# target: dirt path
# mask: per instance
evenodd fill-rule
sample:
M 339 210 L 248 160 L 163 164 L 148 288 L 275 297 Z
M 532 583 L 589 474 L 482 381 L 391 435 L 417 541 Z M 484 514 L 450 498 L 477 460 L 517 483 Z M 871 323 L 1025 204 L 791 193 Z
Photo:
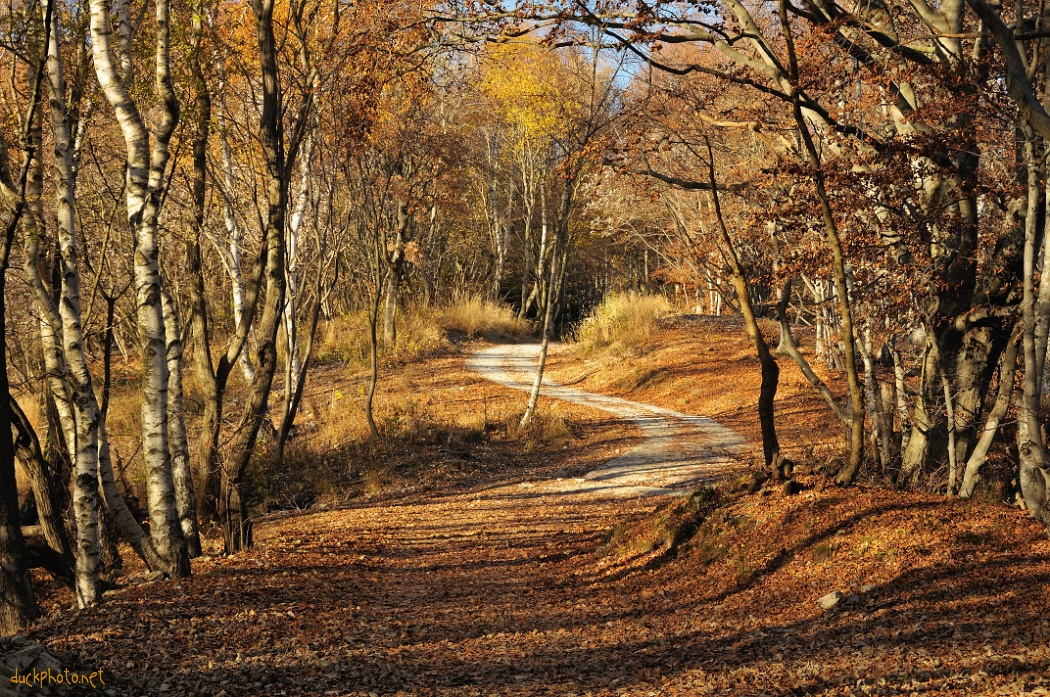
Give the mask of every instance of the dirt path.
M 545 378 L 541 395 L 603 410 L 635 424 L 643 433 L 645 441 L 582 478 L 551 480 L 527 484 L 545 492 L 591 493 L 620 496 L 660 495 L 686 491 L 705 481 L 719 478 L 739 468 L 739 459 L 745 450 L 745 441 L 737 434 L 707 417 L 690 415 L 610 396 L 587 392 L 559 385 Z M 534 380 L 535 366 L 540 347 L 536 344 L 499 345 L 479 351 L 467 363 L 468 368 L 497 383 L 517 390 L 530 391 Z

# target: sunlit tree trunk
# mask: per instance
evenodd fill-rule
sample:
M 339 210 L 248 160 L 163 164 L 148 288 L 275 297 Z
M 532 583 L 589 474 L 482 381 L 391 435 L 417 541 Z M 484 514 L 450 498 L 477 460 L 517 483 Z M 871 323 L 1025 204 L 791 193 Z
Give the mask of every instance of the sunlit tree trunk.
M 844 484 L 852 482 L 859 471 L 864 455 L 864 404 L 863 389 L 858 375 L 853 313 L 849 295 L 843 250 L 839 233 L 826 189 L 819 153 L 813 141 L 797 90 L 793 89 L 792 96 L 794 118 L 815 183 L 827 245 L 832 255 L 832 272 L 837 298 L 839 317 L 842 324 L 842 337 L 847 382 L 850 404 L 850 444 L 848 464 L 837 476 L 837 481 Z M 784 0 L 780 0 L 780 19 L 789 58 L 789 74 L 792 86 L 798 86 L 799 75 L 793 37 Z
M 286 246 L 287 286 L 283 317 L 286 342 L 286 413 L 290 403 L 291 395 L 299 381 L 303 368 L 297 322 L 299 303 L 299 251 L 300 235 L 309 200 L 310 188 L 310 171 L 313 152 L 314 139 L 311 133 L 306 140 L 300 165 L 300 185 L 288 227 L 286 238 Z
M 288 201 L 288 187 L 282 113 L 282 99 L 277 64 L 277 42 L 273 31 L 273 0 L 252 0 L 262 80 L 262 110 L 260 116 L 260 140 L 265 164 L 267 223 L 263 238 L 263 246 L 266 256 L 264 277 L 266 287 L 258 330 L 258 348 L 255 380 L 250 387 L 240 422 L 230 441 L 229 452 L 221 470 L 218 509 L 226 553 L 231 553 L 252 547 L 252 527 L 244 487 L 244 477 L 264 419 L 277 363 L 276 341 L 284 306 L 286 283 L 285 252 L 285 230 Z
M 705 140 L 707 147 L 709 177 L 712 203 L 725 251 L 725 257 L 729 265 L 735 292 L 745 323 L 746 332 L 759 360 L 761 369 L 761 383 L 757 409 L 760 423 L 765 467 L 774 476 L 785 474 L 780 467 L 780 445 L 776 430 L 774 401 L 778 387 L 780 370 L 760 329 L 751 299 L 748 282 L 741 264 L 737 250 L 724 219 L 716 176 L 713 152 L 709 140 Z M 782 303 L 778 308 L 778 314 L 784 316 L 790 293 L 790 285 L 786 285 L 782 298 Z
M 136 247 L 133 264 L 139 338 L 142 354 L 142 420 L 143 456 L 146 467 L 151 539 L 159 556 L 167 561 L 172 575 L 189 575 L 188 555 L 177 512 L 169 446 L 167 341 L 162 308 L 157 219 L 169 154 L 169 144 L 178 116 L 178 102 L 172 89 L 169 58 L 169 6 L 167 0 L 156 2 L 156 21 L 155 90 L 162 106 L 158 129 L 151 149 L 149 135 L 139 111 L 116 67 L 110 39 L 112 30 L 108 4 L 103 0 L 91 0 L 91 31 L 93 62 L 100 85 L 116 115 L 127 149 L 126 199 L 129 223 Z
M 168 343 L 167 348 L 167 357 L 169 376 L 167 397 L 169 414 L 169 440 L 172 474 L 178 517 L 188 553 L 191 557 L 199 557 L 202 553 L 197 517 L 197 504 L 190 464 L 189 449 L 185 424 L 185 410 L 183 390 L 183 353 L 181 325 L 174 302 L 167 291 L 162 289 L 162 306 Z
M 396 344 L 396 319 L 401 279 L 404 269 L 407 238 L 407 228 L 409 220 L 406 201 L 398 201 L 395 236 L 392 247 L 387 256 L 387 271 L 385 283 L 384 302 L 384 332 L 383 341 L 388 350 Z
M 215 58 L 218 88 L 219 107 L 216 112 L 216 121 L 222 159 L 222 170 L 223 219 L 227 235 L 228 251 L 228 262 L 226 266 L 231 280 L 234 317 L 237 327 L 251 323 L 253 318 L 246 317 L 245 288 L 242 258 L 242 247 L 241 230 L 236 217 L 234 207 L 235 177 L 226 117 L 226 77 L 225 60 L 220 49 L 216 51 Z M 238 364 L 247 383 L 252 384 L 255 379 L 255 371 L 249 351 L 240 351 Z M 199 81 L 206 97 L 207 88 L 203 83 L 203 73 L 200 68 L 199 56 L 195 58 L 197 66 L 196 70 L 200 77 Z M 199 47 L 200 38 L 195 39 Z M 208 107 L 210 114 L 210 97 Z
M 540 350 L 535 375 L 526 408 L 519 425 L 520 429 L 527 427 L 534 417 L 538 404 L 554 321 L 557 316 L 561 282 L 564 276 L 564 264 L 559 264 L 559 257 L 564 258 L 563 249 L 568 243 L 569 216 L 572 209 L 575 181 L 566 175 L 563 182 L 555 233 L 550 248 L 551 260 L 549 266 L 549 277 L 546 281 L 546 291 L 543 296 L 544 301 L 541 306 L 544 310 Z
M 75 174 L 73 167 L 71 130 L 66 107 L 66 89 L 58 37 L 57 15 L 53 18 L 49 38 L 47 68 L 55 152 L 57 234 L 61 267 L 61 300 L 56 308 L 61 322 L 62 348 L 69 377 L 70 402 L 74 418 L 74 503 L 77 521 L 77 601 L 82 608 L 97 603 L 101 551 L 98 524 L 98 443 L 99 411 L 86 358 L 81 319 L 81 311 L 75 204 L 76 199 Z

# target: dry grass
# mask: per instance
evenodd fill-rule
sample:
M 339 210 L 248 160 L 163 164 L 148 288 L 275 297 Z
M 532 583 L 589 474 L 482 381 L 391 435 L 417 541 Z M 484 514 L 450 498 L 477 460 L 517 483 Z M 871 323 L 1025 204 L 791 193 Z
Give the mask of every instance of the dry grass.
M 634 349 L 652 337 L 658 330 L 658 320 L 672 312 L 672 305 L 664 296 L 630 293 L 608 296 L 591 316 L 584 320 L 576 330 L 576 343 L 580 353 L 587 354 L 603 349 L 610 349 L 621 353 Z
M 491 341 L 519 340 L 525 338 L 532 330 L 532 325 L 528 321 L 518 317 L 510 307 L 476 295 L 460 294 L 448 305 L 438 309 L 436 322 L 449 334 L 460 334 L 469 339 L 482 338 Z
M 475 295 L 459 295 L 449 304 L 435 308 L 412 304 L 398 313 L 397 338 L 393 346 L 380 345 L 380 358 L 386 364 L 398 363 L 447 352 L 457 340 L 484 338 L 491 341 L 521 340 L 533 330 L 530 322 L 518 318 L 510 307 Z M 334 318 L 320 328 L 318 359 L 321 363 L 339 361 L 350 367 L 363 367 L 368 365 L 370 358 L 370 334 L 368 313 L 364 311 Z M 382 345 L 382 318 L 377 331 Z
M 373 415 L 382 437 L 370 438 L 363 406 L 368 374 L 336 365 L 321 367 L 310 377 L 296 436 L 288 443 L 283 467 L 276 471 L 265 454 L 261 452 L 251 476 L 258 486 L 254 501 L 266 509 L 301 507 L 318 498 L 342 502 L 362 495 L 369 496 L 417 491 L 460 482 L 519 476 L 524 473 L 564 469 L 567 474 L 586 471 L 615 451 L 632 445 L 637 432 L 612 420 L 605 413 L 562 402 L 541 401 L 536 417 L 527 429 L 517 427 L 527 395 L 489 382 L 464 367 L 464 351 L 423 359 L 415 359 L 381 372 Z

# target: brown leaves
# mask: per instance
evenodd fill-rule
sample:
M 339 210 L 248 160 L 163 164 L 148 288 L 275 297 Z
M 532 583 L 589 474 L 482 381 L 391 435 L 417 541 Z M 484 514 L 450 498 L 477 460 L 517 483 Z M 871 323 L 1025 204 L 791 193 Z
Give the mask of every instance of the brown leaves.
M 229 558 L 208 557 L 196 562 L 192 579 L 129 586 L 107 594 L 103 607 L 61 616 L 38 630 L 36 636 L 73 663 L 105 669 L 117 695 L 631 695 L 733 695 L 1043 694 L 1050 686 L 1050 623 L 1045 619 L 1050 543 L 1039 526 L 1006 507 L 875 489 L 823 489 L 818 477 L 800 495 L 731 494 L 705 517 L 674 558 L 617 560 L 594 555 L 613 524 L 632 516 L 636 525 L 658 525 L 673 507 L 654 514 L 655 502 L 551 494 L 518 485 L 525 468 L 545 468 L 546 477 L 587 451 L 544 453 L 552 462 L 500 461 L 506 450 L 471 451 L 492 474 L 460 488 L 446 487 L 383 500 L 358 499 L 343 508 L 270 516 L 257 522 L 258 548 Z M 462 418 L 473 418 L 519 396 L 471 382 L 472 400 L 452 388 L 468 377 L 447 366 L 426 380 L 406 367 L 402 389 L 442 396 Z M 681 399 L 711 405 L 703 378 L 688 379 L 668 360 Z M 823 611 L 815 601 L 835 590 L 854 600 Z M 725 358 L 694 352 L 700 363 L 724 365 Z M 592 432 L 612 441 L 618 428 L 608 424 Z M 591 417 L 572 411 L 574 425 Z M 646 394 L 662 394 L 649 381 Z

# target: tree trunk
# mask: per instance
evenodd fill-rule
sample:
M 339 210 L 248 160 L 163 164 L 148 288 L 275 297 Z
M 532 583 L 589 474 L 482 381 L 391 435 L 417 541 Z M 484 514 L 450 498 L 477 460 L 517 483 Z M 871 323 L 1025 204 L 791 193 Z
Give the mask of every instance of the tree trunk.
M 142 353 L 142 419 L 143 457 L 146 468 L 151 540 L 159 556 L 166 561 L 174 575 L 187 576 L 190 570 L 186 547 L 177 512 L 168 437 L 168 383 L 167 344 L 161 298 L 162 281 L 159 272 L 157 229 L 160 199 L 169 157 L 168 145 L 178 117 L 178 103 L 171 85 L 169 53 L 169 3 L 165 0 L 156 2 L 156 91 L 162 105 L 159 125 L 151 151 L 149 134 L 138 109 L 116 68 L 110 39 L 112 31 L 108 4 L 103 0 L 90 0 L 92 50 L 96 75 L 121 127 L 127 151 L 126 193 L 128 218 L 135 244 L 133 269 L 139 339 Z
M 71 130 L 66 109 L 66 91 L 58 35 L 57 14 L 50 30 L 47 67 L 51 95 L 50 100 L 54 140 L 57 202 L 56 207 L 57 233 L 61 263 L 61 300 L 57 308 L 61 320 L 62 348 L 69 375 L 75 434 L 74 470 L 74 506 L 76 513 L 78 535 L 77 574 L 77 599 L 81 608 L 97 603 L 101 555 L 98 513 L 98 439 L 99 411 L 86 358 L 81 320 L 78 255 L 76 250 L 75 175 L 73 167 Z
M 399 201 L 397 207 L 397 225 L 394 246 L 387 259 L 387 267 L 384 313 L 384 331 L 383 342 L 385 347 L 389 350 L 393 348 L 396 342 L 396 318 L 398 303 L 399 289 L 405 261 L 406 235 L 408 220 L 406 202 Z
M 1046 523 L 1050 523 L 1050 470 L 1047 453 L 1039 423 L 1041 366 L 1036 355 L 1037 347 L 1034 282 L 1036 242 L 1040 196 L 1039 171 L 1034 133 L 1026 129 L 1025 155 L 1028 169 L 1028 196 L 1025 231 L 1022 313 L 1023 322 L 1022 342 L 1025 372 L 1021 402 L 1018 415 L 1019 484 L 1025 505 L 1030 515 Z
M 791 357 L 808 381 L 822 396 L 834 414 L 846 428 L 845 439 L 848 448 L 849 440 L 849 419 L 835 398 L 830 389 L 814 371 L 808 361 L 801 353 L 795 341 L 787 313 L 781 310 L 786 310 L 786 303 L 782 308 L 778 305 L 777 317 L 781 329 L 778 351 Z M 785 284 L 784 296 L 788 297 L 790 293 L 790 281 Z
M 937 394 L 940 387 L 939 372 L 938 367 L 940 363 L 936 337 L 931 330 L 927 329 L 926 340 L 918 393 L 915 405 L 910 418 L 911 427 L 902 456 L 901 468 L 898 477 L 898 485 L 917 485 L 920 479 L 929 454 L 931 440 L 943 427 L 943 420 L 938 418 L 936 411 Z
M 890 465 L 891 456 L 890 437 L 884 415 L 882 400 L 882 394 L 875 371 L 875 363 L 872 354 L 873 349 L 869 331 L 866 331 L 863 340 L 859 342 L 859 350 L 864 367 L 865 375 L 864 383 L 865 395 L 865 404 L 871 426 L 871 432 L 873 451 L 878 454 L 880 470 L 885 471 Z
M 15 472 L 14 445 L 12 439 L 12 411 L 7 369 L 6 320 L 6 275 L 17 219 L 8 222 L 3 249 L 0 253 L 0 329 L 4 330 L 0 340 L 0 636 L 15 635 L 39 615 L 25 561 L 25 547 L 21 532 Z M 0 140 L 0 146 L 6 150 L 6 144 Z
M 228 239 L 229 261 L 227 265 L 232 287 L 232 298 L 235 323 L 238 328 L 246 323 L 251 324 L 253 318 L 246 313 L 245 292 L 242 266 L 242 243 L 240 229 L 235 215 L 234 198 L 235 178 L 225 116 L 225 105 L 226 83 L 225 62 L 220 49 L 216 49 L 216 71 L 219 82 L 218 89 L 220 104 L 216 114 L 222 161 L 223 189 L 223 217 Z M 198 53 L 190 62 L 198 84 L 198 106 L 206 106 L 209 115 L 211 106 Z M 249 385 L 255 382 L 255 370 L 249 351 L 240 351 L 238 361 L 243 376 Z M 203 127 L 205 148 L 207 140 L 207 121 L 198 113 L 198 140 Z M 195 30 L 195 49 L 199 53 L 200 39 L 199 32 Z M 203 150 L 197 158 L 203 163 L 205 156 Z M 202 188 L 204 179 L 200 179 Z
M 197 504 L 190 464 L 189 449 L 185 426 L 185 412 L 182 375 L 183 353 L 181 325 L 174 302 L 166 290 L 162 290 L 162 305 L 168 343 L 166 352 L 169 371 L 168 393 L 169 437 L 172 477 L 179 522 L 190 558 L 201 557 L 202 551 L 197 519 Z
M 293 212 L 288 226 L 286 242 L 286 297 L 283 316 L 286 341 L 286 375 L 285 408 L 282 414 L 282 421 L 287 415 L 291 400 L 291 396 L 299 382 L 303 367 L 297 325 L 297 317 L 299 305 L 299 270 L 298 258 L 299 236 L 309 199 L 309 179 L 314 140 L 312 134 L 307 137 L 301 162 L 300 187 Z
M 519 428 L 526 428 L 534 416 L 538 403 L 553 324 L 557 314 L 564 269 L 564 262 L 567 258 L 569 216 L 573 201 L 574 180 L 566 175 L 564 180 L 555 233 L 550 250 L 551 257 L 549 278 L 546 282 L 546 291 L 543 295 L 544 316 L 540 351 L 534 380 L 525 412 L 519 424 Z M 544 213 L 544 229 L 546 229 L 546 217 Z M 537 277 L 537 286 L 541 281 Z
M 728 260 L 734 288 L 745 323 L 746 331 L 759 360 L 761 368 L 761 384 L 757 409 L 760 423 L 765 467 L 772 476 L 779 478 L 783 473 L 780 468 L 780 447 L 775 424 L 775 398 L 779 381 L 779 367 L 772 355 L 759 326 L 750 295 L 748 282 L 723 216 L 715 171 L 713 149 L 705 137 L 708 155 L 708 165 L 711 199 Z M 785 284 L 777 310 L 778 316 L 784 317 L 790 297 L 791 287 L 789 282 Z
M 980 438 L 965 466 L 959 494 L 960 498 L 971 498 L 979 481 L 981 468 L 987 460 L 987 455 L 995 438 L 1002 420 L 1006 415 L 1012 399 L 1021 327 L 1018 323 L 1003 355 L 1000 376 L 1000 382 L 995 403 L 989 413 Z
M 327 249 L 327 231 L 319 245 L 318 264 L 315 287 L 315 302 L 310 317 L 309 331 L 303 357 L 302 369 L 295 384 L 290 386 L 292 391 L 287 398 L 287 406 L 277 436 L 276 449 L 277 455 L 276 459 L 279 464 L 283 462 L 284 448 L 292 427 L 301 402 L 305 386 L 307 372 L 310 366 L 317 329 L 325 294 L 323 290 L 324 270 L 324 260 Z M 335 274 L 334 284 L 338 277 L 338 268 Z
M 43 537 L 46 543 L 57 553 L 67 560 L 71 567 L 74 558 L 63 520 L 63 513 L 66 501 L 61 493 L 65 487 L 65 480 L 52 470 L 42 451 L 38 437 L 31 424 L 13 396 L 10 401 L 13 424 L 16 433 L 15 444 L 15 454 L 30 478 Z
M 837 227 L 825 187 L 823 174 L 818 154 L 810 133 L 808 124 L 803 117 L 797 94 L 795 100 L 795 118 L 808 154 L 813 173 L 825 228 L 827 243 L 832 253 L 832 269 L 842 336 L 844 367 L 846 374 L 850 404 L 849 417 L 850 421 L 849 458 L 846 466 L 835 479 L 841 484 L 850 484 L 858 474 L 864 455 L 864 395 L 857 368 L 856 343 L 854 333 L 853 313 L 849 296 L 843 251 Z
M 15 476 L 14 450 L 11 438 L 11 420 L 8 398 L 0 399 L 0 637 L 16 634 L 39 615 L 25 561 L 25 547 L 21 532 Z M 0 396 L 8 396 L 6 354 L 6 340 L 0 339 Z M 0 298 L 0 321 L 4 320 L 4 301 Z M 0 297 L 5 284 L 0 279 Z
M 227 555 L 252 546 L 252 529 L 246 503 L 243 479 L 265 417 L 277 363 L 276 341 L 284 306 L 286 285 L 285 248 L 285 221 L 288 199 L 288 190 L 282 116 L 282 101 L 277 62 L 277 47 L 273 29 L 273 0 L 252 0 L 262 79 L 262 108 L 260 116 L 260 138 L 266 170 L 266 184 L 267 225 L 264 236 L 266 292 L 258 329 L 258 349 L 255 381 L 251 385 L 239 425 L 231 439 L 229 454 L 221 470 L 219 505 L 220 522 Z

